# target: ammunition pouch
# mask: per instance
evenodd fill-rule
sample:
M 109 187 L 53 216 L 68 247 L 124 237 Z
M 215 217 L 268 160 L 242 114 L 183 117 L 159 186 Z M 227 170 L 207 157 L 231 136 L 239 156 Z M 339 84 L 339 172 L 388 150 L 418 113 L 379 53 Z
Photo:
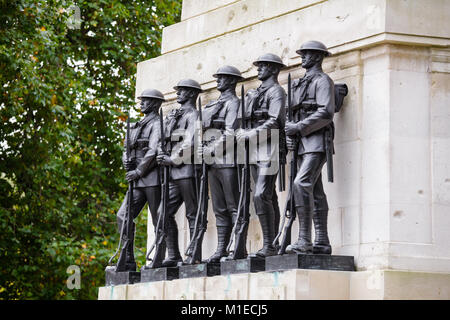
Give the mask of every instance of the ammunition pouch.
M 219 130 L 224 130 L 225 128 L 225 123 L 224 119 L 214 119 L 212 122 L 212 123 L 211 127 Z
M 312 113 L 318 110 L 318 105 L 314 102 L 307 102 L 305 101 L 301 103 L 300 108 L 301 112 L 308 113 Z
M 251 121 L 254 126 L 256 125 L 257 126 L 261 125 L 269 118 L 268 109 L 256 109 L 258 110 L 254 110 L 251 117 Z
M 253 119 L 258 121 L 261 120 L 267 120 L 268 118 L 268 110 L 266 109 L 257 109 L 259 110 L 254 110 L 253 115 Z
M 148 148 L 149 140 L 147 139 L 138 139 L 135 143 L 134 145 L 135 153 L 137 159 L 141 159 L 146 155 L 144 154 L 148 151 L 149 147 Z
M 135 144 L 135 148 L 138 150 L 141 150 L 147 148 L 148 150 L 149 140 L 147 139 L 138 139 Z
M 306 118 L 315 112 L 316 112 L 319 106 L 314 102 L 303 101 L 302 103 L 292 107 L 293 112 L 294 116 L 294 121 L 297 122 Z

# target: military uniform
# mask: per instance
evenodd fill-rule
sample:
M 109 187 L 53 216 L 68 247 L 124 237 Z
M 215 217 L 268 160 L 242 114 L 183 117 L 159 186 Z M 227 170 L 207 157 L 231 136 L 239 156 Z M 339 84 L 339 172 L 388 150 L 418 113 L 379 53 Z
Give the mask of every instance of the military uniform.
M 293 188 L 295 205 L 299 216 L 299 238 L 297 244 L 287 248 L 288 253 L 296 246 L 300 251 L 322 253 L 332 253 L 327 233 L 327 225 L 328 205 L 322 182 L 322 168 L 326 161 L 326 134 L 334 135 L 333 117 L 335 110 L 335 96 L 334 83 L 330 77 L 319 68 L 310 68 L 304 77 L 292 83 L 292 101 L 294 116 L 299 135 L 297 139 L 298 145 L 298 167 Z M 315 42 L 305 43 L 300 50 L 317 50 L 324 51 L 328 55 L 326 48 L 319 45 Z M 314 222 L 316 233 L 314 248 L 311 243 L 311 213 Z M 332 141 L 328 148 L 333 152 Z
M 148 203 L 153 225 L 156 226 L 157 218 L 157 212 L 161 198 L 161 188 L 159 174 L 159 168 L 156 162 L 157 149 L 157 145 L 160 138 L 160 126 L 158 114 L 153 112 L 148 114 L 145 118 L 130 127 L 130 157 L 135 160 L 136 166 L 135 170 L 139 174 L 140 178 L 133 182 L 133 196 L 130 207 L 133 220 L 137 217 L 146 203 Z M 117 214 L 117 220 L 119 231 L 120 232 L 127 213 L 128 191 Z M 130 246 L 127 250 L 127 264 L 134 264 L 134 232 L 131 236 Z M 123 155 L 124 166 L 127 159 L 126 154 L 126 145 Z M 135 230 L 135 223 L 133 222 L 132 229 Z M 125 230 L 128 226 L 124 226 Z
M 272 244 L 278 229 L 280 215 L 275 187 L 279 162 L 284 162 L 285 148 L 285 136 L 284 136 L 286 93 L 276 80 L 265 82 L 255 90 L 249 90 L 246 96 L 245 118 L 246 128 L 255 129 L 258 134 L 263 131 L 266 131 L 268 135 L 269 145 L 273 144 L 275 147 L 270 148 L 270 154 L 266 157 L 266 149 L 259 146 L 258 155 L 266 159 L 251 165 L 251 173 L 255 183 L 254 198 L 254 204 L 256 213 L 260 221 L 264 239 L 264 248 L 271 248 L 271 251 L 275 251 Z M 278 141 L 271 139 L 269 131 L 273 129 L 279 129 Z M 273 55 L 268 54 L 259 58 L 255 63 L 263 61 L 265 56 L 269 55 L 270 60 L 276 57 L 279 64 L 283 65 L 280 58 Z M 273 165 L 277 166 L 275 173 L 267 169 Z M 265 254 L 260 250 L 257 255 L 264 256 Z M 251 155 L 252 160 L 257 157 Z
M 208 260 L 218 262 L 221 256 L 225 256 L 226 247 L 229 241 L 233 225 L 235 221 L 237 214 L 239 202 L 239 185 L 237 169 L 234 157 L 231 159 L 227 159 L 227 155 L 234 155 L 234 151 L 228 148 L 234 148 L 234 131 L 238 125 L 237 113 L 239 109 L 240 101 L 235 94 L 222 94 L 218 100 L 207 104 L 202 113 L 203 123 L 203 129 L 205 130 L 213 128 L 219 130 L 222 134 L 219 139 L 214 139 L 206 142 L 206 146 L 215 151 L 213 155 L 221 154 L 221 157 L 212 158 L 213 162 L 208 169 L 208 177 L 212 200 L 213 209 L 216 219 L 216 224 L 218 232 L 218 247 L 216 253 Z M 228 140 L 228 144 L 224 143 Z
M 194 145 L 195 125 L 198 118 L 198 111 L 193 108 L 178 108 L 169 113 L 164 122 L 164 126 L 166 139 L 166 149 L 171 154 L 171 158 L 176 164 L 170 167 L 169 194 L 167 208 L 167 234 L 166 243 L 168 251 L 168 258 L 163 261 L 163 266 L 173 266 L 182 259 L 178 245 L 178 228 L 175 219 L 175 214 L 184 202 L 185 206 L 185 213 L 189 225 L 191 240 L 194 230 L 196 213 L 198 208 L 197 187 L 195 178 L 197 167 L 194 163 Z

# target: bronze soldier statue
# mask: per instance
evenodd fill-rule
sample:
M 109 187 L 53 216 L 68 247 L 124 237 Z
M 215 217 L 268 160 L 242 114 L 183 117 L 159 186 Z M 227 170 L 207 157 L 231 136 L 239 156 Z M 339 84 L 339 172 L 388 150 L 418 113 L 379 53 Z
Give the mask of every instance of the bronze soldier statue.
M 306 69 L 306 73 L 304 77 L 292 83 L 292 103 L 294 114 L 294 121 L 286 123 L 287 146 L 290 151 L 298 147 L 298 168 L 293 187 L 295 207 L 299 220 L 299 233 L 297 242 L 288 246 L 285 252 L 331 254 L 331 249 L 327 229 L 328 203 L 323 188 L 321 170 L 326 161 L 330 165 L 333 151 L 333 141 L 334 131 L 333 118 L 335 111 L 335 95 L 334 82 L 322 69 L 322 62 L 325 57 L 330 55 L 325 45 L 317 41 L 307 41 L 297 52 L 302 56 L 302 67 Z M 314 222 L 315 232 L 314 245 L 311 241 L 311 229 L 312 221 Z
M 217 88 L 221 93 L 219 99 L 208 103 L 202 113 L 202 126 L 204 130 L 215 129 L 220 132 L 220 137 L 213 136 L 213 139 L 206 142 L 203 146 L 199 146 L 199 153 L 210 157 L 209 161 L 208 177 L 212 200 L 213 210 L 216 218 L 216 222 L 218 241 L 216 252 L 206 262 L 219 262 L 221 258 L 227 255 L 227 247 L 231 234 L 233 225 L 235 221 L 238 208 L 239 198 L 239 192 L 238 171 L 234 157 L 227 159 L 227 154 L 234 155 L 235 140 L 234 133 L 238 126 L 237 114 L 240 102 L 236 95 L 236 86 L 237 82 L 243 79 L 239 70 L 232 66 L 223 66 L 213 75 L 217 80 Z
M 272 130 L 279 130 L 278 140 L 271 139 L 270 143 L 272 147 L 271 154 L 275 150 L 281 154 L 281 157 L 276 156 L 277 161 L 283 161 L 284 155 L 285 141 L 284 134 L 286 93 L 278 82 L 278 76 L 281 69 L 285 66 L 280 57 L 273 54 L 268 53 L 259 57 L 253 64 L 258 67 L 258 79 L 263 83 L 255 90 L 250 90 L 246 95 L 245 118 L 242 120 L 246 122 L 246 128 L 251 128 L 237 133 L 236 136 L 238 143 L 242 143 L 245 137 L 251 137 L 260 136 L 264 132 L 269 138 Z M 264 257 L 276 255 L 277 251 L 273 243 L 278 227 L 280 215 L 275 187 L 278 168 L 274 173 L 266 169 L 272 166 L 271 160 L 267 161 L 262 161 L 251 164 L 251 172 L 255 183 L 254 202 L 256 213 L 259 219 L 263 234 L 263 248 L 250 256 L 264 258 Z M 257 152 L 267 152 L 260 148 Z M 269 157 L 273 160 L 273 153 Z
M 162 267 L 175 267 L 182 259 L 179 249 L 178 242 L 178 230 L 175 215 L 179 208 L 184 203 L 189 226 L 191 240 L 194 233 L 195 220 L 198 207 L 197 198 L 197 170 L 194 161 L 194 147 L 195 125 L 198 118 L 198 112 L 196 109 L 196 100 L 201 90 L 199 83 L 191 79 L 180 80 L 174 88 L 177 92 L 177 101 L 181 106 L 169 113 L 164 122 L 166 142 L 166 150 L 170 155 L 160 152 L 157 157 L 158 164 L 165 166 L 170 166 L 169 195 L 166 214 L 167 232 L 166 243 L 168 254 L 167 258 L 162 262 Z M 194 261 L 201 261 L 201 250 L 197 250 L 198 256 L 194 257 Z
M 134 219 L 137 217 L 146 203 L 148 203 L 153 225 L 156 226 L 157 216 L 157 211 L 160 203 L 161 193 L 159 174 L 159 169 L 156 162 L 157 152 L 157 146 L 160 136 L 160 126 L 159 122 L 158 111 L 161 105 L 165 100 L 163 94 L 159 91 L 155 89 L 145 89 L 139 97 L 141 110 L 145 115 L 143 119 L 130 126 L 129 137 L 127 133 L 126 141 L 130 142 L 128 147 L 125 142 L 125 150 L 123 154 L 123 163 L 126 170 L 126 178 L 132 187 L 127 193 L 117 214 L 117 220 L 119 232 L 129 238 L 119 260 L 125 258 L 125 264 L 118 263 L 119 266 L 116 271 L 136 271 L 136 264 L 134 254 L 134 245 L 135 223 L 131 221 L 132 225 L 128 225 L 127 212 L 127 207 L 129 204 L 130 216 Z M 122 230 L 130 230 L 129 234 Z M 132 196 L 130 200 L 128 198 L 131 192 Z M 129 151 L 127 156 L 127 146 Z

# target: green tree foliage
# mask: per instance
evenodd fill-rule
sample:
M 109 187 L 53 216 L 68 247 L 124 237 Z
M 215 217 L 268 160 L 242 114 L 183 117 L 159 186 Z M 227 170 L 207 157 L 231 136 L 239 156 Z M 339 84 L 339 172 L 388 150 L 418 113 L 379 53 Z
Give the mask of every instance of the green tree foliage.
M 109 0 L 48 1 L 42 0 L 0 0 L 0 7 L 0 267 L 0 299 L 96 299 L 98 287 L 104 285 L 104 269 L 118 242 L 115 215 L 127 189 L 121 157 L 127 111 L 130 106 L 134 106 L 136 63 L 159 55 L 162 27 L 179 21 L 182 0 L 127 0 L 123 1 Z M 136 245 L 138 262 L 143 263 L 146 243 L 146 218 L 145 209 L 138 222 Z M 81 267 L 81 290 L 70 290 L 66 287 L 67 269 L 71 264 Z M 79 11 L 82 24 L 76 20 Z

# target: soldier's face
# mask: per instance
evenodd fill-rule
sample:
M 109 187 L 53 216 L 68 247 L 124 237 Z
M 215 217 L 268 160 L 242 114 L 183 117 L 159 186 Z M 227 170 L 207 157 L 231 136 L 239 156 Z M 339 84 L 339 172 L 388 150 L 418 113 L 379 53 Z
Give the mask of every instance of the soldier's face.
M 187 88 L 181 87 L 177 89 L 177 102 L 180 104 L 182 104 L 186 102 L 191 98 L 192 94 L 192 90 L 190 90 Z
M 140 104 L 141 112 L 145 114 L 146 113 L 148 113 L 151 109 L 151 99 L 149 98 L 142 98 Z
M 302 63 L 302 67 L 306 69 L 310 68 L 320 61 L 322 57 L 322 55 L 321 53 L 316 51 L 311 51 L 308 50 L 301 52 Z
M 233 77 L 225 75 L 218 75 L 216 80 L 217 84 L 217 89 L 222 92 L 231 87 L 236 81 Z
M 272 69 L 270 64 L 269 63 L 261 62 L 257 64 L 258 78 L 258 79 L 262 81 L 263 81 L 269 78 L 272 74 Z
M 140 104 L 141 112 L 145 114 L 149 113 L 151 110 L 159 108 L 159 107 L 161 103 L 162 102 L 157 99 L 147 98 L 142 98 Z

